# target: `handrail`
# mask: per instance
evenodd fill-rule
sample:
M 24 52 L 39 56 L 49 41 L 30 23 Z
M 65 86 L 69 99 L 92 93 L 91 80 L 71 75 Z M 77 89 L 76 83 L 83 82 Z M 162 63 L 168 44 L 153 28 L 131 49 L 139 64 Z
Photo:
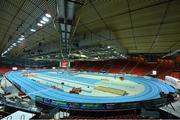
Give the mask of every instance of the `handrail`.
M 136 65 L 127 73 L 129 74 L 141 63 L 137 62 Z
M 121 69 L 119 73 L 123 72 L 130 62 L 128 60 L 128 63 Z

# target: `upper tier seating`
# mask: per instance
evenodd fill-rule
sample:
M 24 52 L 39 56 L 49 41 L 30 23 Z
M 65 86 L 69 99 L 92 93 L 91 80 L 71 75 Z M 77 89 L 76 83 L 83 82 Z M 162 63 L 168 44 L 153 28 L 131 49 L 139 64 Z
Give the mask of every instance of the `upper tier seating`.
M 122 71 L 123 72 L 128 73 L 134 68 L 137 63 L 138 62 L 130 61 L 129 61 L 127 65 Z
M 94 62 L 92 62 L 93 69 L 92 67 L 91 71 L 94 72 L 100 72 L 103 66 L 104 66 L 104 62 L 98 61 Z
M 106 61 L 105 63 L 104 61 L 104 66 L 102 67 L 101 72 L 108 72 L 112 66 L 112 62 L 110 61 Z
M 167 75 L 170 76 L 174 69 L 174 66 L 164 65 L 159 65 L 161 66 L 157 68 L 157 74 L 159 78 L 164 79 L 165 79 L 166 74 Z
M 125 60 L 117 60 L 113 62 L 112 65 L 111 70 L 110 68 L 109 73 L 117 73 L 122 72 L 120 71 L 124 68 L 123 67 L 129 62 Z
M 180 72 L 173 72 L 169 75 L 173 77 L 174 77 L 178 79 L 180 79 Z
M 131 74 L 135 74 L 143 76 L 142 75 L 152 74 L 150 73 L 152 73 L 152 69 L 153 70 L 156 68 L 157 64 L 150 64 L 140 63 L 133 69 L 135 70 L 131 71 Z
M 0 74 L 3 74 L 9 71 L 11 71 L 11 68 L 7 67 L 0 67 Z
M 134 61 L 122 59 L 121 60 L 117 60 L 99 61 L 87 61 L 89 62 L 82 61 L 78 61 L 78 65 L 77 63 L 75 67 L 76 70 L 80 70 L 96 72 L 100 72 L 117 73 L 125 72 L 126 73 L 140 75 L 140 76 L 152 74 L 152 70 L 156 70 L 157 72 L 157 76 L 162 79 L 164 79 L 166 75 L 171 75 L 177 77 L 175 78 L 179 78 L 179 72 L 175 73 L 173 73 L 174 71 L 174 65 L 172 64 L 170 65 L 169 63 L 168 65 L 164 64 L 163 65 L 155 62 L 153 63 L 136 62 Z

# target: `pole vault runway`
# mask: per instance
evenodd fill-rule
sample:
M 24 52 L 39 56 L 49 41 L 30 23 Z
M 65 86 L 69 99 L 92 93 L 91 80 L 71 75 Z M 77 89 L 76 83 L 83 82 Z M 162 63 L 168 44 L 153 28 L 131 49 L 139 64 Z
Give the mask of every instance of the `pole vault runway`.
M 115 74 L 117 75 L 100 73 L 84 72 L 64 70 L 36 70 L 34 71 L 19 71 L 6 73 L 6 78 L 22 91 L 34 100 L 44 104 L 54 106 L 58 106 L 62 108 L 83 109 L 87 110 L 91 109 L 95 110 L 119 109 L 122 104 L 126 103 L 130 106 L 132 106 L 131 103 L 136 103 L 144 101 L 151 101 L 161 99 L 160 92 L 169 93 L 169 92 L 174 93 L 176 92 L 175 88 L 174 88 L 167 84 L 157 79 L 148 77 L 142 77 L 123 74 Z M 77 93 L 72 93 L 70 92 L 75 89 L 80 91 Z

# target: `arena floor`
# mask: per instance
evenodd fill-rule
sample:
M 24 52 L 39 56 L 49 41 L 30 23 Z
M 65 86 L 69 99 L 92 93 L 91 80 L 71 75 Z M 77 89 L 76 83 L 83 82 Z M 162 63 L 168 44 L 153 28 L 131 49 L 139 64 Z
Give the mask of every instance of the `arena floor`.
M 55 72 L 37 73 L 37 76 L 35 76 L 27 77 L 33 80 L 37 81 L 43 84 L 46 84 L 50 86 L 53 86 L 62 90 L 66 92 L 68 92 L 74 88 L 80 88 L 83 90 L 78 94 L 82 95 L 95 96 L 121 96 L 125 94 L 120 94 L 126 92 L 126 95 L 135 95 L 140 93 L 144 91 L 144 85 L 140 83 L 137 83 L 133 81 L 125 79 L 123 80 L 119 79 L 121 78 L 119 77 L 123 75 L 115 75 L 107 76 L 99 74 L 95 74 L 75 72 L 57 72 L 53 71 Z M 65 84 L 61 85 L 62 81 Z M 72 79 L 67 79 L 70 78 Z
M 130 75 L 97 73 L 87 72 L 72 71 L 66 70 L 67 71 L 61 70 L 37 70 L 35 71 L 22 71 L 10 72 L 6 74 L 6 78 L 16 85 L 20 86 L 21 90 L 25 92 L 29 96 L 33 99 L 35 99 L 35 96 L 40 96 L 51 99 L 56 100 L 69 102 L 86 103 L 114 103 L 129 102 L 149 100 L 160 98 L 160 92 L 164 92 L 167 93 L 171 92 L 175 92 L 175 89 L 161 81 L 153 78 L 145 77 L 132 76 Z M 68 93 L 74 88 L 81 88 L 79 94 Z M 24 76 L 28 73 L 29 75 Z

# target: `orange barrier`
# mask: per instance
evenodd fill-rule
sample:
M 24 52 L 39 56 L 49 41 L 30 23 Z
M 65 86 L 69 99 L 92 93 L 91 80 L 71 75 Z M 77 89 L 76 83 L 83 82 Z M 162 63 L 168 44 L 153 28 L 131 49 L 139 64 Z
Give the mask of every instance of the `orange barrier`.
M 81 88 L 72 88 L 72 90 L 68 92 L 70 93 L 79 94 L 81 92 Z

